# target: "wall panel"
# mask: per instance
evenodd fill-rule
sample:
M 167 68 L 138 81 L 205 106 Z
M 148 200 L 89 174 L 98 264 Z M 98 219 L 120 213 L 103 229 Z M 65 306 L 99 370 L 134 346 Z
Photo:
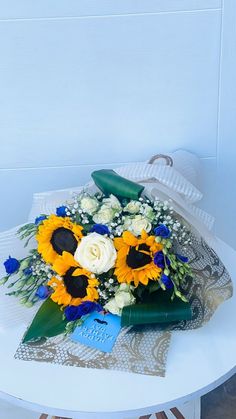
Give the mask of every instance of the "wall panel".
M 219 132 L 217 152 L 218 165 L 217 168 L 217 193 L 216 197 L 217 217 L 219 221 L 218 226 L 218 233 L 226 241 L 236 248 L 236 219 L 235 215 L 236 211 L 236 116 L 236 4 L 235 0 L 225 0 L 224 5 L 222 33 L 221 67 L 220 82 L 219 109 Z
M 152 13 L 199 10 L 214 9 L 221 7 L 221 0 L 98 0 L 72 0 L 68 1 L 64 0 L 43 0 L 39 1 L 31 0 L 0 0 L 0 19 L 20 19 L 45 18 L 85 16 L 106 16 L 116 14 L 123 14 Z
M 214 156 L 216 152 L 219 51 L 220 45 L 220 11 L 208 11 L 203 13 L 196 12 L 159 15 L 115 17 L 104 19 L 0 22 L 0 54 L 1 58 L 0 79 L 1 100 L 0 105 L 0 117 L 2 149 L 0 167 L 5 168 L 93 164 L 144 159 L 158 150 L 167 151 L 182 147 L 193 151 L 204 157 Z

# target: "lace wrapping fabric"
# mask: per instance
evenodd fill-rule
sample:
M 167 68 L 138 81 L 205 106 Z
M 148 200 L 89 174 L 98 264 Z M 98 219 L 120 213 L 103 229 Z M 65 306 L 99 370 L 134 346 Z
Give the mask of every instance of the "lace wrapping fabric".
M 168 350 L 171 338 L 171 330 L 185 330 L 194 329 L 203 326 L 212 316 L 219 305 L 232 296 L 233 289 L 230 277 L 226 269 L 214 251 L 207 245 L 205 241 L 193 234 L 191 246 L 188 250 L 187 255 L 190 259 L 194 274 L 193 278 L 188 280 L 186 287 L 187 294 L 193 310 L 193 317 L 191 321 L 183 321 L 161 329 L 159 325 L 153 326 L 135 327 L 122 330 L 114 347 L 112 353 L 104 353 L 77 343 L 73 343 L 69 338 L 58 337 L 45 339 L 29 344 L 20 344 L 15 356 L 17 359 L 50 362 L 65 365 L 93 368 L 119 370 L 150 375 L 164 376 L 165 374 Z

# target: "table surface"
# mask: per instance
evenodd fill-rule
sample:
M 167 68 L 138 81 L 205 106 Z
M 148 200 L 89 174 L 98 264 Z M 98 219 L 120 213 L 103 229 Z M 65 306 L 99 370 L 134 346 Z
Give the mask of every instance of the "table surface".
M 107 418 L 111 419 L 137 416 L 166 409 L 198 397 L 210 391 L 235 373 L 236 346 L 235 320 L 236 314 L 236 299 L 235 294 L 231 299 L 222 304 L 216 312 L 210 322 L 198 330 L 173 332 L 167 364 L 167 370 L 165 378 L 106 370 L 87 369 L 62 366 L 44 363 L 20 361 L 13 358 L 16 349 L 26 328 L 26 324 L 22 324 L 9 328 L 0 327 L 0 397 L 27 408 L 41 412 L 68 417 L 75 417 L 86 419 L 96 419 Z M 234 281 L 236 280 L 236 252 L 222 241 L 217 240 L 215 249 L 224 262 Z

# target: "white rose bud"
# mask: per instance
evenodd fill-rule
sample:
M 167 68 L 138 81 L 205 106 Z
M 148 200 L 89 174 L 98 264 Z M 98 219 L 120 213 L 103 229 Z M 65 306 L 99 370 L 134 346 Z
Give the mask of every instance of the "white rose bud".
M 130 286 L 129 284 L 125 283 L 121 283 L 116 291 L 118 292 L 122 291 L 129 292 L 131 289 L 134 290 L 134 286 Z
M 150 221 L 146 218 L 141 215 L 136 215 L 132 220 L 132 221 L 128 229 L 130 231 L 136 236 L 137 236 L 141 235 L 142 231 L 143 230 L 149 233 L 152 227 L 152 225 Z
M 104 206 L 108 207 L 114 210 L 114 212 L 121 212 L 122 208 L 122 207 L 119 201 L 114 195 L 110 195 L 109 198 L 104 198 L 103 201 Z
M 153 220 L 155 216 L 155 214 L 152 208 L 152 207 L 147 204 L 143 204 L 142 206 L 143 212 L 141 213 L 151 221 L 153 221 Z
M 99 205 L 99 204 L 96 198 L 88 197 L 86 196 L 82 198 L 80 203 L 80 207 L 82 210 L 90 215 L 93 215 L 96 211 Z
M 131 214 L 135 214 L 139 213 L 141 205 L 142 204 L 138 201 L 135 201 L 133 200 L 131 201 L 125 206 L 124 211 L 129 212 Z
M 117 290 L 115 294 L 115 297 L 110 300 L 105 306 L 105 309 L 112 313 L 113 314 L 121 315 L 122 309 L 126 306 L 133 305 L 136 301 L 136 300 L 131 291 L 134 288 L 126 284 L 121 284 Z
M 136 300 L 135 298 L 129 290 L 129 292 L 121 291 L 116 293 L 115 298 L 117 304 L 120 309 L 121 309 L 126 306 L 134 304 Z
M 130 227 L 132 223 L 132 218 L 130 216 L 126 216 L 123 222 L 123 228 L 124 232 L 126 230 L 130 230 Z
M 106 224 L 110 223 L 113 219 L 114 215 L 114 211 L 110 208 L 104 205 L 103 205 L 99 211 L 93 216 L 93 221 L 96 223 L 102 224 Z
M 121 311 L 122 311 L 118 306 L 116 302 L 115 298 L 112 298 L 112 299 L 108 301 L 104 307 L 105 309 L 106 310 L 115 315 L 119 315 L 119 316 L 121 315 Z
M 114 266 L 117 257 L 117 253 L 112 240 L 109 238 L 95 232 L 89 234 L 81 239 L 81 240 L 74 255 L 75 260 L 84 268 L 95 274 L 100 274 L 106 272 Z

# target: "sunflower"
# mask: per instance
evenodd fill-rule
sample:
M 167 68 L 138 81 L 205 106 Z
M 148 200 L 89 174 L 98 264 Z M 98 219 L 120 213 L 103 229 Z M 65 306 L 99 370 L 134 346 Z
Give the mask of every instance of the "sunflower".
M 150 280 L 159 280 L 162 270 L 154 264 L 153 258 L 155 253 L 162 250 L 163 246 L 155 241 L 155 236 L 150 236 L 143 230 L 140 238 L 135 237 L 131 232 L 127 231 L 123 233 L 122 237 L 114 239 L 114 243 L 118 253 L 116 262 L 115 275 L 120 283 L 129 283 L 133 282 L 136 287 L 141 283 L 147 285 Z
M 99 296 L 98 292 L 96 287 L 100 284 L 96 278 L 92 278 L 90 273 L 86 270 L 81 268 L 71 267 L 61 279 L 54 277 L 52 277 L 48 283 L 54 290 L 50 297 L 53 301 L 60 305 L 66 306 L 71 305 L 76 306 L 80 305 L 84 301 L 94 301 L 98 300 Z
M 82 236 L 82 232 L 83 228 L 79 225 L 73 224 L 68 217 L 59 217 L 55 215 L 50 215 L 39 227 L 38 232 L 36 236 L 36 240 L 38 241 L 38 251 L 42 256 L 45 262 L 48 263 L 53 264 L 59 255 L 62 255 L 63 251 L 70 252 L 68 253 L 74 254 L 78 244 L 78 242 Z
M 77 261 L 76 261 L 71 253 L 64 251 L 63 250 L 62 254 L 57 257 L 52 265 L 52 268 L 58 275 L 63 276 L 69 269 L 70 268 L 74 267 L 75 268 L 81 268 L 81 267 Z

